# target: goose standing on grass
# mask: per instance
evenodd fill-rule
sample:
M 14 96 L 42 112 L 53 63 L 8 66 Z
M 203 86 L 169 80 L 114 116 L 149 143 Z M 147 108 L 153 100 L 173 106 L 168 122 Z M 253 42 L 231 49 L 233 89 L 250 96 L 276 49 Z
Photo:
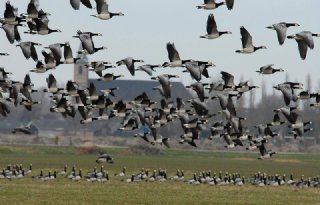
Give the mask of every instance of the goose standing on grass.
M 213 14 L 211 14 L 208 16 L 206 30 L 207 30 L 207 34 L 203 35 L 205 36 L 200 36 L 200 38 L 213 39 L 215 39 L 219 37 L 224 34 L 233 34 L 229 31 L 218 31 L 217 29 L 217 25 Z
M 281 23 L 274 24 L 270 26 L 266 27 L 266 28 L 274 30 L 277 32 L 278 41 L 280 45 L 283 45 L 284 41 L 285 43 L 287 29 L 292 26 L 301 26 L 297 23 L 293 23 L 279 22 Z
M 142 60 L 138 60 L 132 58 L 132 57 L 128 57 L 126 58 L 121 60 L 115 63 L 119 66 L 121 65 L 125 65 L 129 71 L 132 76 L 136 75 L 135 74 L 135 63 L 137 62 L 141 62 L 141 63 L 145 62 Z
M 190 62 L 192 60 L 181 60 L 180 56 L 174 44 L 175 43 L 172 43 L 168 42 L 166 46 L 168 54 L 168 57 L 170 62 L 166 62 L 161 66 L 166 67 L 184 67 L 184 65 L 186 62 Z
M 240 28 L 240 33 L 242 37 L 241 39 L 242 43 L 243 50 L 236 50 L 236 53 L 242 53 L 249 54 L 254 52 L 260 49 L 264 49 L 268 48 L 265 46 L 261 46 L 257 47 L 253 45 L 252 38 L 252 37 L 248 31 L 242 26 Z
M 226 2 L 222 2 L 216 3 L 215 0 L 204 0 L 204 3 L 195 7 L 199 8 L 197 9 L 201 9 L 210 10 L 215 9 L 225 4 L 226 4 Z
M 286 37 L 289 39 L 295 39 L 298 44 L 298 47 L 301 59 L 304 60 L 305 60 L 307 54 L 308 46 L 310 49 L 314 49 L 314 42 L 313 37 L 320 37 L 320 34 L 316 34 L 309 31 L 302 31 L 302 32 Z
M 93 8 L 91 4 L 90 0 L 70 0 L 70 3 L 73 9 L 78 10 L 79 10 L 80 6 L 80 2 L 81 3 L 88 8 L 91 9 Z
M 96 2 L 96 4 L 97 14 L 91 16 L 98 18 L 102 20 L 108 20 L 112 18 L 114 16 L 124 16 L 124 14 L 120 12 L 119 13 L 115 13 L 109 12 L 108 7 L 109 7 L 107 1 L 105 0 L 95 0 Z
M 284 70 L 280 68 L 281 69 L 277 69 L 273 68 L 274 64 L 269 64 L 267 65 L 266 65 L 262 67 L 259 68 L 261 69 L 255 72 L 257 72 L 261 74 L 274 74 L 276 72 L 284 72 Z
M 30 59 L 30 57 L 35 61 L 37 62 L 38 60 L 38 56 L 35 48 L 35 44 L 37 46 L 41 46 L 41 44 L 29 41 L 25 41 L 27 42 L 21 42 L 17 45 L 16 46 L 21 48 L 22 52 L 26 59 Z

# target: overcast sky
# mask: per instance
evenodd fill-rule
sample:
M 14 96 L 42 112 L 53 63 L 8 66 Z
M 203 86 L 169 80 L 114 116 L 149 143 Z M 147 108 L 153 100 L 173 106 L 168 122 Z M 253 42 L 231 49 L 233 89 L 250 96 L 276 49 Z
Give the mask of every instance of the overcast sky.
M 90 16 L 97 13 L 95 9 L 91 10 L 83 6 L 77 11 L 73 10 L 68 0 L 40 0 L 40 8 L 51 13 L 49 27 L 53 29 L 59 28 L 63 33 L 54 33 L 47 36 L 29 35 L 23 33 L 27 28 L 19 27 L 23 42 L 29 40 L 41 43 L 45 46 L 54 43 L 70 42 L 75 53 L 79 46 L 79 39 L 72 38 L 78 29 L 82 31 L 102 32 L 103 37 L 94 37 L 95 46 L 105 46 L 109 48 L 88 57 L 92 60 L 104 60 L 114 62 L 129 56 L 139 59 L 143 59 L 146 63 L 159 64 L 168 61 L 166 47 L 167 42 L 174 42 L 182 58 L 187 59 L 210 60 L 218 66 L 209 71 L 213 79 L 220 79 L 220 71 L 224 70 L 235 75 L 235 81 L 239 82 L 241 74 L 247 80 L 252 79 L 259 86 L 263 77 L 268 86 L 281 83 L 284 79 L 287 72 L 292 80 L 298 80 L 304 83 L 307 74 L 311 73 L 315 92 L 318 87 L 320 72 L 320 39 L 315 39 L 315 49 L 308 52 L 306 61 L 301 60 L 298 52 L 297 43 L 293 40 L 287 39 L 283 46 L 279 46 L 275 32 L 264 27 L 283 21 L 298 23 L 302 26 L 288 29 L 287 36 L 305 30 L 320 34 L 319 14 L 320 0 L 299 1 L 291 0 L 270 0 L 266 1 L 248 0 L 235 0 L 234 10 L 228 11 L 225 6 L 212 10 L 196 10 L 196 5 L 203 3 L 202 1 L 170 0 L 155 1 L 145 0 L 109 0 L 109 8 L 110 12 L 123 12 L 125 16 L 115 17 L 107 22 Z M 0 57 L 0 65 L 14 73 L 12 79 L 21 81 L 29 70 L 35 67 L 35 62 L 25 59 L 20 49 L 9 43 L 6 38 L 3 30 L 0 30 L 1 51 L 10 53 L 10 57 Z M 61 65 L 54 70 L 43 74 L 31 74 L 31 78 L 37 86 L 45 85 L 45 80 L 50 72 L 55 75 L 59 82 L 63 83 L 73 78 L 73 65 Z M 247 55 L 235 53 L 236 49 L 241 49 L 240 33 L 239 26 L 244 26 L 252 34 L 254 45 L 258 46 L 263 45 L 267 46 L 268 50 L 260 50 L 253 54 Z M 210 13 L 214 14 L 219 30 L 224 31 L 231 31 L 233 35 L 226 35 L 214 40 L 200 39 L 199 36 L 205 34 L 207 17 Z M 255 72 L 260 67 L 267 64 L 275 64 L 275 68 L 283 68 L 286 73 L 280 73 L 270 76 L 262 76 Z M 148 75 L 140 72 L 133 78 L 123 66 L 108 70 L 116 74 L 124 74 L 127 79 L 151 79 Z M 156 74 L 167 73 L 181 74 L 184 83 L 192 82 L 188 74 L 182 74 L 182 68 L 159 68 Z M 19 9 L 19 13 L 25 12 L 29 1 L 11 0 L 12 4 Z M 4 12 L 5 2 L 1 3 L 0 10 Z M 38 54 L 42 60 L 41 46 L 38 50 Z M 91 73 L 90 77 L 97 78 L 97 74 Z

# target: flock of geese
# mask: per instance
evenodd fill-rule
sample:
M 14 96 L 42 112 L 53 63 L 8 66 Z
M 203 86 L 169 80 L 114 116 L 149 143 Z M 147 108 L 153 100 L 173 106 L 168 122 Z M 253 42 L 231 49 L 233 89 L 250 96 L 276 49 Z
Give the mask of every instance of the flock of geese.
M 119 129 L 123 131 L 136 131 L 142 127 L 148 130 L 134 135 L 153 145 L 159 144 L 170 148 L 168 136 L 163 137 L 158 130 L 176 120 L 181 121 L 182 132 L 179 143 L 196 147 L 201 131 L 209 128 L 211 132 L 210 140 L 222 137 L 225 141 L 227 148 L 233 148 L 237 146 L 244 146 L 249 150 L 259 149 L 260 153 L 259 159 L 270 158 L 275 152 L 266 148 L 267 141 L 278 135 L 274 129 L 285 124 L 290 128 L 289 133 L 297 137 L 311 130 L 310 121 L 304 121 L 297 106 L 299 100 L 315 98 L 315 103 L 310 103 L 311 107 L 320 107 L 320 94 L 306 91 L 298 91 L 304 87 L 300 82 L 285 82 L 273 87 L 282 92 L 286 107 L 275 109 L 274 118 L 270 119 L 270 123 L 257 125 L 258 134 L 253 134 L 245 124 L 246 118 L 237 114 L 236 103 L 245 93 L 257 88 L 259 86 L 250 85 L 248 81 L 237 82 L 232 74 L 221 70 L 221 80 L 209 84 L 201 82 L 204 78 L 210 78 L 209 69 L 215 66 L 211 61 L 205 61 L 181 58 L 175 44 L 170 42 L 166 44 L 169 61 L 158 65 L 144 64 L 143 60 L 130 57 L 120 60 L 114 65 L 107 61 L 84 62 L 83 55 L 92 55 L 107 48 L 103 46 L 97 47 L 93 39 L 103 34 L 77 30 L 73 37 L 80 40 L 82 47 L 77 53 L 79 57 L 75 57 L 73 52 L 68 42 L 45 45 L 41 53 L 44 59 L 40 61 L 37 53 L 36 46 L 43 46 L 38 43 L 27 41 L 22 42 L 18 29 L 22 25 L 29 29 L 23 33 L 34 35 L 48 35 L 61 30 L 49 28 L 49 14 L 38 7 L 38 1 L 31 0 L 27 8 L 27 12 L 19 14 L 17 9 L 7 0 L 4 16 L 0 21 L 10 43 L 20 47 L 26 59 L 33 59 L 36 63 L 35 69 L 29 72 L 44 73 L 55 68 L 62 64 L 83 64 L 98 75 L 100 81 L 109 82 L 124 76 L 104 72 L 110 67 L 125 66 L 133 77 L 136 71 L 143 71 L 153 79 L 160 83 L 153 89 L 158 91 L 162 98 L 160 102 L 152 101 L 145 92 L 128 102 L 121 100 L 115 103 L 113 99 L 119 88 L 109 88 L 98 91 L 92 82 L 87 89 L 82 89 L 74 82 L 68 81 L 65 87 L 57 87 L 57 81 L 54 75 L 50 73 L 47 79 L 47 89 L 41 90 L 35 90 L 31 81 L 29 74 L 26 74 L 24 82 L 15 81 L 10 78 L 4 68 L 0 68 L 0 85 L 3 93 L 8 93 L 9 97 L 2 97 L 0 104 L 0 113 L 5 116 L 10 113 L 10 107 L 7 103 L 12 102 L 15 106 L 22 105 L 31 111 L 34 104 L 41 103 L 33 100 L 32 93 L 37 92 L 44 92 L 49 93 L 53 106 L 49 108 L 51 112 L 59 113 L 66 117 L 75 117 L 78 110 L 82 118 L 80 123 L 85 124 L 117 117 L 123 119 Z M 194 82 L 186 87 L 197 94 L 196 98 L 188 99 L 176 98 L 176 103 L 172 101 L 171 85 L 170 78 L 179 78 L 179 75 L 165 74 L 155 76 L 154 72 L 156 67 L 180 67 L 185 68 L 185 72 L 189 73 Z M 276 31 L 280 46 L 284 44 L 286 38 L 296 40 L 301 58 L 305 60 L 308 48 L 313 49 L 314 45 L 313 37 L 319 37 L 320 35 L 307 31 L 287 36 L 287 29 L 293 26 L 300 26 L 296 23 L 282 22 L 266 27 Z M 255 46 L 251 35 L 245 27 L 241 25 L 240 30 L 242 45 L 242 49 L 234 51 L 241 54 L 250 54 L 262 49 L 266 49 L 266 46 Z M 124 15 L 123 13 L 113 13 L 109 11 L 107 0 L 95 0 L 97 13 L 92 16 L 105 20 Z M 207 22 L 207 34 L 200 37 L 207 39 L 216 39 L 225 34 L 232 34 L 228 31 L 219 31 L 213 14 L 209 14 Z M 234 0 L 217 3 L 213 0 L 206 0 L 196 8 L 200 9 L 215 9 L 225 4 L 230 11 L 234 6 Z M 257 72 L 266 75 L 270 75 L 285 70 L 276 68 L 271 64 L 260 68 Z M 71 7 L 76 10 L 80 8 L 80 3 L 92 10 L 92 0 L 70 0 Z M 222 110 L 217 113 L 213 113 L 207 103 L 214 100 L 219 101 Z M 218 114 L 225 115 L 225 120 L 209 123 Z M 8 55 L 6 52 L 0 55 Z
M 79 171 L 74 165 L 70 170 L 66 164 L 60 171 L 56 170 L 45 172 L 41 169 L 39 174 L 35 175 L 33 173 L 32 163 L 27 170 L 20 164 L 12 165 L 10 164 L 0 172 L 0 179 L 14 180 L 29 177 L 35 180 L 44 181 L 51 181 L 59 178 L 77 182 L 81 181 L 106 183 L 110 181 L 112 177 L 114 181 L 119 181 L 127 183 L 152 182 L 179 182 L 194 185 L 206 184 L 211 186 L 214 185 L 218 186 L 227 185 L 243 186 L 247 184 L 261 187 L 262 186 L 281 186 L 286 185 L 295 186 L 301 188 L 320 188 L 320 183 L 319 176 L 305 178 L 302 174 L 300 178 L 294 178 L 292 172 L 288 179 L 285 174 L 281 175 L 275 174 L 273 175 L 262 172 L 258 172 L 249 177 L 242 176 L 238 173 L 230 173 L 228 172 L 222 173 L 222 171 L 217 172 L 213 172 L 210 170 L 206 170 L 195 173 L 189 178 L 185 176 L 184 170 L 177 169 L 176 174 L 172 176 L 168 176 L 167 169 L 160 168 L 152 170 L 143 168 L 140 171 L 129 174 L 125 166 L 118 172 L 111 175 L 101 164 L 100 168 L 95 167 L 85 173 L 80 167 Z

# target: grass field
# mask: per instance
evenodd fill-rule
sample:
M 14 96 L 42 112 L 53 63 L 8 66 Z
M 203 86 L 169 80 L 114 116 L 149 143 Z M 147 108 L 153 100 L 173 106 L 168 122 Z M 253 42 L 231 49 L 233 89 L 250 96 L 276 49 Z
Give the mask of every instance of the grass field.
M 297 179 L 303 173 L 306 177 L 318 175 L 320 171 L 320 154 L 277 154 L 274 159 L 262 161 L 256 159 L 258 153 L 231 153 L 194 151 L 164 150 L 161 154 L 152 156 L 136 155 L 124 148 L 109 148 L 107 152 L 112 154 L 115 159 L 115 164 L 110 165 L 104 164 L 105 168 L 110 174 L 110 181 L 103 184 L 84 181 L 74 182 L 64 178 L 59 178 L 55 180 L 45 182 L 34 180 L 29 177 L 17 180 L 0 180 L 0 204 L 100 204 L 320 204 L 320 190 L 315 188 L 301 189 L 292 186 L 270 187 L 258 187 L 251 185 L 246 185 L 242 187 L 232 186 L 210 186 L 206 185 L 194 186 L 185 183 L 168 181 L 163 183 L 157 182 L 125 183 L 114 177 L 113 173 L 118 172 L 123 166 L 127 167 L 128 175 L 138 172 L 142 167 L 151 169 L 166 168 L 169 176 L 173 176 L 178 168 L 185 170 L 186 178 L 191 178 L 192 173 L 209 169 L 215 172 L 238 172 L 242 175 L 249 176 L 258 171 L 262 171 L 271 174 L 288 174 L 293 173 Z M 26 168 L 31 162 L 34 169 L 32 175 L 38 175 L 41 168 L 46 171 L 55 169 L 60 170 L 66 163 L 70 168 L 73 164 L 78 168 L 82 168 L 85 172 L 101 165 L 95 164 L 96 154 L 83 154 L 83 150 L 73 147 L 18 146 L 0 146 L 0 166 L 4 167 L 8 164 L 22 163 Z

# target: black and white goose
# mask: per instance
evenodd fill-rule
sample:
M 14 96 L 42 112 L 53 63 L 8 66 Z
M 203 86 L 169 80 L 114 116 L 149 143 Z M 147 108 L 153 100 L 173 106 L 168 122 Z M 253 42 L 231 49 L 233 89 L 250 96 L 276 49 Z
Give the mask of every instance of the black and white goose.
M 257 72 L 261 74 L 273 74 L 277 72 L 284 72 L 284 70 L 280 68 L 278 69 L 273 68 L 274 64 L 270 64 L 260 67 L 260 70 L 256 71 Z
M 281 23 L 277 23 L 267 27 L 266 28 L 274 30 L 277 32 L 278 41 L 280 45 L 283 45 L 284 41 L 285 43 L 287 29 L 292 26 L 301 26 L 297 23 L 293 23 L 279 22 Z
M 22 52 L 26 59 L 30 59 L 30 56 L 34 61 L 38 61 L 38 56 L 36 51 L 35 46 L 41 46 L 41 44 L 29 41 L 25 41 L 27 42 L 21 42 L 17 45 L 16 46 L 21 48 Z
M 320 37 L 320 34 L 316 34 L 309 31 L 302 31 L 302 32 L 286 37 L 289 39 L 295 39 L 298 44 L 298 47 L 301 59 L 303 60 L 306 58 L 308 47 L 311 49 L 314 49 L 314 42 L 313 37 Z
M 168 54 L 168 57 L 170 62 L 166 62 L 161 66 L 166 67 L 184 67 L 184 65 L 186 62 L 190 62 L 192 60 L 181 60 L 181 59 L 177 50 L 174 44 L 175 43 L 172 43 L 168 42 L 166 46 Z
M 217 25 L 213 14 L 211 14 L 208 16 L 206 30 L 207 30 L 207 34 L 206 34 L 202 36 L 200 36 L 200 38 L 213 39 L 215 39 L 221 36 L 221 35 L 228 34 L 233 34 L 229 31 L 218 31 L 217 29 Z
M 97 14 L 91 16 L 98 18 L 102 20 L 108 20 L 115 16 L 124 16 L 124 14 L 120 12 L 119 13 L 115 13 L 109 12 L 108 6 L 109 8 L 109 6 L 106 0 L 95 0 L 96 2 L 96 4 Z
M 135 63 L 139 62 L 143 63 L 145 61 L 141 60 L 138 60 L 132 58 L 132 57 L 128 57 L 126 58 L 121 60 L 115 63 L 119 66 L 121 65 L 125 65 L 129 71 L 132 76 L 136 75 L 135 74 Z
M 100 47 L 95 47 L 94 43 L 92 39 L 93 36 L 101 36 L 103 35 L 99 33 L 85 32 L 81 32 L 79 29 L 77 32 L 77 35 L 73 36 L 74 38 L 78 38 L 80 39 L 83 50 L 82 50 L 77 53 L 85 53 L 92 54 L 98 52 L 99 50 L 108 49 L 104 46 Z
M 253 45 L 252 38 L 252 37 L 248 31 L 242 26 L 240 28 L 240 33 L 242 37 L 241 39 L 242 43 L 243 50 L 236 50 L 236 53 L 242 53 L 249 54 L 254 52 L 260 49 L 264 49 L 268 48 L 265 46 L 261 46 L 257 47 Z
M 223 1 L 223 2 L 216 3 L 215 0 L 204 0 L 204 3 L 195 7 L 199 8 L 197 9 L 201 9 L 210 10 L 215 9 L 227 3 Z

